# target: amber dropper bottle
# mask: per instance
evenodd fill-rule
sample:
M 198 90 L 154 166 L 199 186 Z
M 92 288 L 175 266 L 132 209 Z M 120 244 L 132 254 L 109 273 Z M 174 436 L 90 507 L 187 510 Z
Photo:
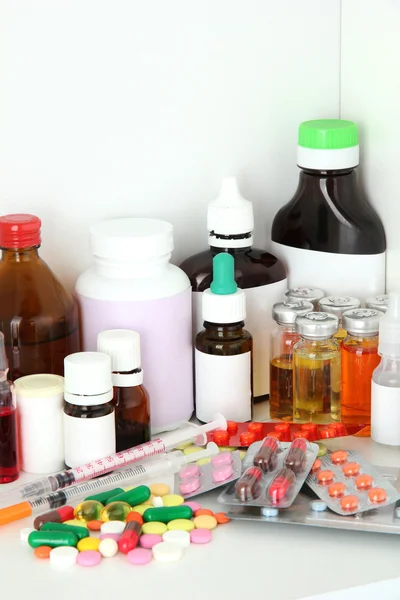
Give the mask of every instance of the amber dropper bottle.
M 150 440 L 150 416 L 148 392 L 143 385 L 143 371 L 141 367 L 140 336 L 136 331 L 120 329 L 122 330 L 111 330 L 100 332 L 97 342 L 98 351 L 110 355 L 112 364 L 112 381 L 114 389 L 113 403 L 115 408 L 116 445 L 116 451 L 119 452 L 141 444 Z

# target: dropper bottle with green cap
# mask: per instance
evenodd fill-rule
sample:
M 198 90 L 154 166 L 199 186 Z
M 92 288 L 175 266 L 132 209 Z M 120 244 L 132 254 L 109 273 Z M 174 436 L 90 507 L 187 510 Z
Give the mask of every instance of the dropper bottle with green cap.
M 246 301 L 244 291 L 237 287 L 234 277 L 234 259 L 229 253 L 219 253 L 213 259 L 213 279 L 209 289 L 204 291 L 202 297 L 202 313 L 204 324 L 204 330 L 197 334 L 195 348 L 195 380 L 196 414 L 199 421 L 208 422 L 216 412 L 221 412 L 227 420 L 242 422 L 251 421 L 253 400 L 252 381 L 252 335 L 244 329 L 244 321 L 246 317 Z

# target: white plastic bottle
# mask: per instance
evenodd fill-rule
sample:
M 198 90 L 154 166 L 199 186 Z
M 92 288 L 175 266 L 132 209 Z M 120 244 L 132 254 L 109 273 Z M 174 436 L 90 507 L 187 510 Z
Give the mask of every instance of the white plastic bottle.
M 76 285 L 81 314 L 81 327 L 84 351 L 95 351 L 97 346 L 97 336 L 102 330 L 117 329 L 131 329 L 140 333 L 143 369 L 146 374 L 146 386 L 149 392 L 152 433 L 173 429 L 189 419 L 193 411 L 193 364 L 191 322 L 191 289 L 189 280 L 183 271 L 169 262 L 173 248 L 173 228 L 170 223 L 154 219 L 127 218 L 100 222 L 90 228 L 91 244 L 94 257 L 94 265 L 80 276 Z
M 387 445 L 400 446 L 400 293 L 396 292 L 389 295 L 389 301 L 387 313 L 379 322 L 379 344 L 378 351 L 382 358 L 380 363 L 373 373 L 372 380 L 371 403 L 371 436 L 374 441 Z

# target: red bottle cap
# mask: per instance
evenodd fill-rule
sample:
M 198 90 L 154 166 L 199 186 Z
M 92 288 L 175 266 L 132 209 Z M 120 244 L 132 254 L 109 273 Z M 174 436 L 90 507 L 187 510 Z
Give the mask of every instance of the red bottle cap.
M 17 249 L 38 246 L 41 244 L 41 237 L 40 233 L 41 225 L 41 221 L 37 216 L 26 214 L 11 214 L 0 217 L 0 247 L 8 249 Z

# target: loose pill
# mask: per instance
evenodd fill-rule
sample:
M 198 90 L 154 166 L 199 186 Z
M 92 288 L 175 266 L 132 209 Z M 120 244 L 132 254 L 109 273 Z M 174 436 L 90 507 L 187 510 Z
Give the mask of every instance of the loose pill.
M 322 463 L 320 459 L 316 459 L 313 464 L 311 470 L 314 475 L 321 467 Z
M 104 534 L 108 533 L 120 535 L 123 531 L 125 528 L 125 523 L 117 520 L 118 521 L 108 521 L 103 523 L 101 527 L 101 533 Z
M 138 544 L 141 531 L 141 526 L 137 521 L 132 521 L 127 523 L 124 530 L 118 543 L 118 547 L 119 551 L 125 554 L 134 549 Z
M 128 552 L 127 557 L 130 563 L 136 565 L 144 565 L 150 563 L 153 557 L 152 551 L 144 548 L 136 548 Z
M 148 505 L 142 504 L 140 505 L 138 505 L 131 508 L 131 511 L 137 512 L 143 515 L 145 511 L 149 508 Z
M 142 525 L 144 521 L 143 516 L 139 513 L 135 511 L 132 511 L 127 515 L 126 520 L 127 523 L 131 521 L 136 521 L 141 525 Z
M 373 477 L 369 475 L 365 474 L 367 475 L 362 475 L 358 476 L 355 480 L 355 484 L 357 488 L 361 491 L 365 491 L 370 489 L 372 487 L 373 483 Z
M 183 554 L 183 548 L 179 545 L 168 542 L 162 542 L 159 544 L 155 545 L 152 549 L 153 556 L 156 561 L 163 562 L 171 562 L 176 561 L 182 558 Z
M 116 501 L 108 504 L 102 511 L 100 517 L 102 521 L 125 521 L 127 516 L 132 510 L 131 505 L 125 502 Z
M 213 481 L 217 483 L 220 483 L 225 481 L 232 477 L 233 473 L 233 469 L 231 464 L 225 464 L 227 465 L 222 465 L 213 469 L 212 476 Z
M 335 464 L 343 464 L 347 461 L 348 457 L 348 453 L 345 451 L 340 450 L 332 453 L 330 457 L 332 463 Z
M 67 525 L 80 527 L 84 527 L 87 528 L 87 524 L 86 521 L 81 520 L 77 519 L 72 519 L 67 521 L 66 521 L 62 524 Z
M 342 498 L 340 502 L 341 508 L 345 511 L 352 511 L 352 512 L 357 510 L 359 505 L 357 496 L 353 495 L 347 495 Z
M 340 498 L 344 495 L 346 491 L 346 487 L 344 483 L 340 482 L 339 482 L 331 484 L 328 488 L 328 494 L 333 498 Z
M 102 541 L 101 539 L 99 546 L 98 545 L 98 550 L 100 553 L 104 558 L 108 558 L 112 557 L 116 555 L 118 551 L 118 546 L 117 541 L 116 541 L 112 539 L 103 539 Z
M 162 542 L 163 541 L 163 537 L 161 535 L 148 533 L 149 534 L 142 534 L 140 538 L 140 545 L 144 548 L 150 549 L 155 545 Z
M 80 552 L 90 550 L 98 550 L 100 542 L 99 538 L 93 537 L 87 537 L 87 538 L 80 540 L 77 545 L 77 548 Z
M 333 471 L 329 470 L 320 470 L 317 474 L 316 476 L 319 484 L 323 485 L 327 485 L 334 481 L 334 475 Z
M 161 483 L 157 483 L 149 486 L 150 488 L 151 493 L 156 496 L 160 496 L 162 497 L 170 493 L 170 488 L 167 484 Z
M 200 528 L 196 529 L 193 529 L 190 533 L 190 539 L 192 543 L 197 544 L 204 544 L 208 543 L 212 541 L 212 533 L 210 529 L 205 529 Z
M 66 531 L 67 532 L 55 531 L 33 531 L 28 538 L 28 544 L 33 548 L 40 546 L 49 546 L 53 548 L 60 546 L 76 546 L 78 542 L 78 537 L 73 533 Z
M 99 502 L 104 506 L 110 502 L 113 497 L 118 495 L 124 493 L 124 490 L 121 488 L 114 488 L 114 489 L 99 493 L 94 495 L 88 496 L 85 500 L 85 501 L 89 500 L 93 500 Z
M 350 477 L 358 475 L 360 470 L 360 466 L 359 464 L 355 462 L 345 464 L 342 468 L 343 473 L 346 477 Z
M 232 454 L 228 452 L 224 452 L 217 455 L 216 455 L 211 458 L 211 462 L 213 466 L 217 467 L 222 465 L 231 464 L 233 459 L 232 458 Z
M 42 526 L 40 531 L 51 531 L 70 532 L 75 534 L 79 540 L 90 537 L 89 530 L 85 527 L 77 526 L 73 525 L 69 525 L 65 522 L 66 523 L 53 523 L 47 522 Z
M 191 508 L 193 513 L 200 509 L 201 507 L 201 506 L 198 502 L 190 500 L 191 501 L 187 501 L 181 506 L 188 506 Z
M 198 509 L 194 514 L 195 517 L 199 516 L 206 515 L 214 516 L 214 512 L 209 509 Z
M 175 530 L 169 530 L 163 534 L 161 541 L 174 543 L 179 545 L 184 548 L 190 546 L 190 533 L 186 530 L 177 529 Z
M 194 477 L 198 477 L 200 474 L 200 470 L 199 466 L 195 465 L 187 465 L 180 470 L 179 475 L 181 479 L 186 479 Z
M 133 506 L 144 503 L 150 499 L 151 495 L 151 491 L 149 487 L 144 485 L 141 485 L 119 494 L 111 498 L 107 504 L 117 502 L 121 502 L 129 504 L 131 506 Z
M 279 449 L 278 441 L 273 437 L 267 436 L 262 442 L 258 451 L 253 460 L 253 465 L 261 469 L 265 473 L 269 472 L 275 469 L 277 465 L 278 457 L 278 447 Z
M 231 519 L 225 514 L 227 513 L 220 512 L 219 513 L 215 513 L 214 516 L 217 521 L 218 524 L 225 524 L 229 522 L 230 522 Z
M 32 528 L 25 528 L 21 530 L 20 531 L 20 538 L 22 542 L 27 543 L 28 543 L 29 534 L 36 530 Z
M 100 519 L 101 517 L 101 513 L 104 507 L 100 502 L 94 500 L 82 501 L 75 509 L 74 514 L 75 518 L 81 521 L 87 522 Z
M 72 566 L 76 563 L 79 552 L 76 548 L 63 546 L 52 549 L 49 556 L 51 564 L 57 567 L 67 568 Z
M 70 506 L 64 506 L 59 508 L 45 513 L 35 518 L 33 525 L 36 530 L 40 530 L 43 524 L 47 522 L 53 522 L 62 523 L 66 521 L 70 520 L 74 518 L 74 508 Z
M 106 539 L 111 539 L 117 542 L 118 542 L 120 538 L 120 534 L 106 533 L 101 533 L 99 539 L 102 541 Z
M 259 496 L 260 492 L 260 485 L 259 483 L 262 477 L 262 470 L 258 467 L 249 467 L 243 474 L 235 485 L 235 494 L 238 499 L 242 502 L 247 502 L 254 499 Z
M 183 494 L 188 494 L 192 493 L 200 488 L 201 483 L 200 482 L 200 478 L 196 477 L 191 478 L 182 480 L 179 484 L 179 491 Z
M 145 533 L 156 534 L 161 535 L 167 531 L 167 525 L 162 522 L 158 522 L 154 521 L 156 522 L 148 522 L 143 524 L 142 528 L 142 532 Z
M 39 546 L 34 549 L 34 555 L 38 558 L 42 559 L 46 559 L 49 558 L 52 547 L 48 546 Z
M 163 502 L 165 507 L 179 506 L 180 505 L 184 502 L 184 498 L 182 496 L 175 494 L 168 494 L 163 497 Z
M 91 531 L 100 531 L 101 525 L 102 525 L 102 521 L 100 520 L 95 520 L 87 522 L 87 528 Z
M 202 516 L 195 517 L 193 521 L 195 528 L 200 529 L 214 529 L 217 525 L 217 521 L 215 517 L 214 516 L 206 515 L 200 515 Z
M 86 567 L 90 567 L 98 565 L 101 561 L 101 555 L 99 551 L 87 550 L 89 551 L 80 552 L 76 559 L 78 565 Z
M 386 490 L 382 488 L 372 488 L 368 493 L 368 497 L 371 502 L 376 503 L 381 503 L 386 501 L 387 495 Z
M 313 500 L 311 503 L 311 510 L 315 512 L 323 512 L 327 510 L 327 504 L 324 502 L 320 500 Z
M 188 532 L 195 528 L 194 522 L 188 519 L 176 519 L 171 521 L 167 524 L 168 530 L 180 530 Z
M 166 506 L 158 508 L 150 508 L 146 510 L 143 516 L 145 522 L 158 521 L 165 523 L 175 519 L 191 519 L 193 515 L 192 509 L 188 506 L 181 506 Z
M 152 496 L 153 499 L 152 502 L 153 507 L 160 507 L 164 506 L 162 497 L 158 496 Z

